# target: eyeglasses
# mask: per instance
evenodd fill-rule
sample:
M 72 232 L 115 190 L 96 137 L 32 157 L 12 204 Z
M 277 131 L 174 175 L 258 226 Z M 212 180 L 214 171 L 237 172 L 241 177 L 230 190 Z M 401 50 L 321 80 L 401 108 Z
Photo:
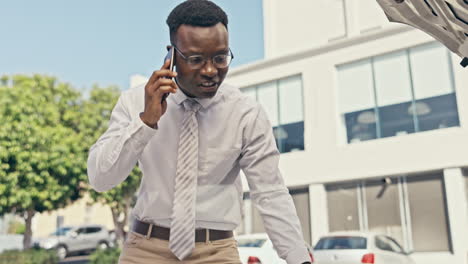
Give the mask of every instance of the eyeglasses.
M 173 46 L 175 49 L 181 56 L 186 62 L 189 67 L 194 70 L 196 70 L 200 69 L 204 66 L 208 59 L 209 58 L 203 57 L 205 56 L 199 55 L 185 56 L 174 44 Z M 229 48 L 229 54 L 220 54 L 215 56 L 211 58 L 213 65 L 217 68 L 225 68 L 229 66 L 234 56 L 231 50 Z

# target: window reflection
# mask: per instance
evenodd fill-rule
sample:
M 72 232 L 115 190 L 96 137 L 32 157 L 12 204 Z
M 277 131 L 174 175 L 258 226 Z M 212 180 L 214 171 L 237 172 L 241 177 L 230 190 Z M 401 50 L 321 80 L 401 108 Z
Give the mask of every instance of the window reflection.
M 273 132 L 278 150 L 282 153 L 304 150 L 304 126 L 303 107 L 302 80 L 301 76 L 294 76 L 285 78 L 242 89 L 242 92 L 252 98 L 256 99 L 262 106 L 266 112 L 273 128 Z
M 436 43 L 428 44 L 344 65 L 338 66 L 339 98 L 339 105 L 347 136 L 347 142 L 352 143 L 379 138 L 398 136 L 424 131 L 460 126 L 449 53 L 446 48 Z

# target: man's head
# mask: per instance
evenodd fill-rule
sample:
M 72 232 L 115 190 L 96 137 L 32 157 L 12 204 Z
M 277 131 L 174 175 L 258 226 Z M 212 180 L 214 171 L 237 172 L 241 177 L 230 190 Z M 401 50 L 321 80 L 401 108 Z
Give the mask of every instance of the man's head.
M 204 0 L 189 0 L 180 4 L 172 10 L 166 21 L 169 27 L 171 43 L 176 49 L 175 56 L 175 63 L 178 75 L 176 79 L 178 86 L 189 96 L 200 98 L 209 98 L 214 96 L 225 77 L 228 71 L 228 67 L 223 59 L 230 59 L 231 53 L 229 47 L 229 43 L 227 27 L 228 21 L 226 14 L 222 9 L 210 1 Z M 205 59 L 204 62 L 196 64 L 197 59 Z

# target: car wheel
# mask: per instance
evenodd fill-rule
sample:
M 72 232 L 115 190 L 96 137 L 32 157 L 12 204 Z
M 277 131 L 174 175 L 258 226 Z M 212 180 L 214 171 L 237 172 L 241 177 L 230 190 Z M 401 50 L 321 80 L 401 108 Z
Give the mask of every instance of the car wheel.
M 68 254 L 68 251 L 66 247 L 62 245 L 61 245 L 57 247 L 56 252 L 57 250 L 57 255 L 61 261 L 62 260 L 65 259 Z
M 107 243 L 105 242 L 99 242 L 98 247 L 97 245 L 97 249 L 104 250 L 108 248 L 109 247 Z

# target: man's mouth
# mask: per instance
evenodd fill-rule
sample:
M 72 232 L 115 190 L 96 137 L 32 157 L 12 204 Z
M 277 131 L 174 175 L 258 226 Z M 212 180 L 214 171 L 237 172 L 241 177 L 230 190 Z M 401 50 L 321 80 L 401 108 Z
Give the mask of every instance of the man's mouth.
M 216 89 L 217 87 L 217 83 L 215 82 L 202 82 L 200 85 L 202 88 L 210 90 L 212 89 Z

